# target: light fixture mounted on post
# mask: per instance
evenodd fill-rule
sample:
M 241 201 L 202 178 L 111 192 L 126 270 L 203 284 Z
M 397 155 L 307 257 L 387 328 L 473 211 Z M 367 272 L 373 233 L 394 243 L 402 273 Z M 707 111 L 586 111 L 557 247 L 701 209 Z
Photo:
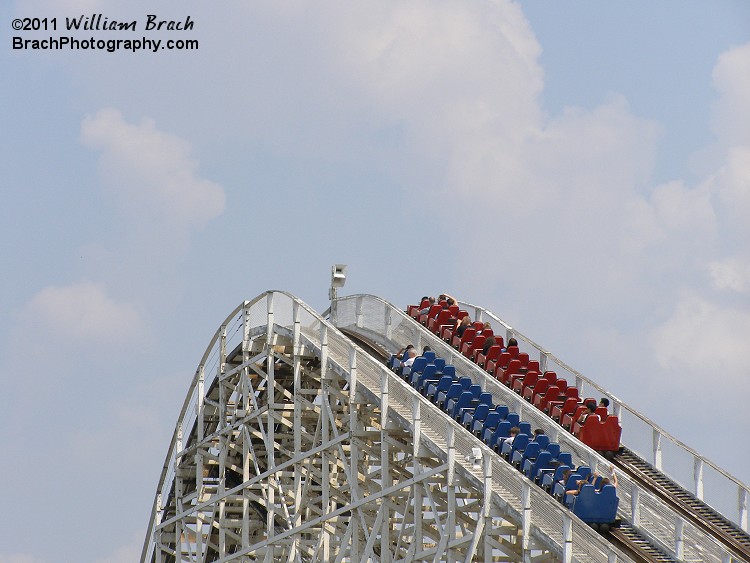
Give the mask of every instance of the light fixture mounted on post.
M 329 297 L 332 302 L 337 298 L 337 289 L 342 287 L 345 285 L 346 277 L 346 272 L 347 266 L 344 264 L 336 264 L 332 267 L 331 284 L 329 292 Z
M 331 282 L 331 286 L 329 290 L 329 298 L 331 303 L 329 311 L 330 311 L 330 320 L 335 326 L 336 322 L 336 309 L 337 289 L 344 286 L 346 279 L 346 272 L 347 266 L 343 264 L 336 264 L 332 267 Z

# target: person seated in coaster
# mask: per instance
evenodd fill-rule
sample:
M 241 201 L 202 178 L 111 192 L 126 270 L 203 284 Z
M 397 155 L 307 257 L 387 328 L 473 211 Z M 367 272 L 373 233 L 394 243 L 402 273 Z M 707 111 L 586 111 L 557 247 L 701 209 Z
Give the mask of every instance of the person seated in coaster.
M 416 348 L 412 347 L 407 350 L 407 358 L 400 363 L 400 370 L 399 374 L 405 377 L 410 375 L 411 367 L 414 361 L 417 356 L 417 352 Z
M 593 401 L 586 403 L 586 410 L 579 418 L 577 422 L 580 424 L 584 424 L 589 415 L 595 414 L 597 406 Z
M 462 337 L 464 332 L 471 324 L 471 320 L 468 315 L 463 317 L 455 331 L 454 336 Z
M 600 400 L 598 407 L 603 407 L 606 409 L 608 409 L 610 402 L 606 397 L 602 397 Z

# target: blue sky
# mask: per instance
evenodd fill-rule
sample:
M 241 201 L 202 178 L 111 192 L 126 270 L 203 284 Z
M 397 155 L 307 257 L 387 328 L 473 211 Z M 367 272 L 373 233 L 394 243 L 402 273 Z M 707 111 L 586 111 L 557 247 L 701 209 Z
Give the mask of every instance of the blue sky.
M 142 52 L 18 51 L 11 49 L 10 21 L 16 17 L 70 17 L 99 12 L 112 19 L 142 21 L 157 8 L 144 0 L 13 0 L 0 6 L 4 48 L 0 52 L 0 144 L 2 259 L 5 274 L 0 279 L 0 370 L 5 398 L 0 435 L 7 460 L 0 470 L 15 517 L 6 523 L 0 563 L 133 561 L 138 556 L 163 457 L 194 368 L 216 326 L 235 305 L 268 289 L 287 289 L 320 310 L 325 308 L 330 264 L 349 264 L 346 293 L 374 293 L 404 307 L 425 293 L 447 292 L 488 308 L 747 483 L 750 452 L 733 449 L 750 421 L 744 399 L 750 391 L 746 354 L 750 325 L 750 5 L 743 1 L 585 2 L 291 2 L 272 4 L 164 0 L 156 12 L 162 19 L 194 19 L 195 31 L 149 37 L 199 39 L 199 51 Z M 38 520 L 46 506 L 61 517 Z

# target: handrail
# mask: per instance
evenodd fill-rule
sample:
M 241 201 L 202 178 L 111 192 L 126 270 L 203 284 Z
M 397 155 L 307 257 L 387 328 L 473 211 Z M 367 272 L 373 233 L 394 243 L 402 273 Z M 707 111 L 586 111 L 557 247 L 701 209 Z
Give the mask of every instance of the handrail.
M 584 384 L 611 399 L 614 412 L 623 423 L 623 438 L 622 443 L 648 461 L 657 469 L 694 494 L 698 498 L 722 514 L 747 533 L 748 529 L 748 500 L 750 496 L 750 487 L 712 461 L 669 433 L 649 418 L 621 400 L 613 394 L 565 363 L 557 357 L 485 308 L 458 300 L 459 306 L 465 310 L 474 312 L 473 319 L 484 320 L 485 316 L 504 328 L 507 334 L 523 341 L 538 351 L 540 366 L 547 366 L 552 362 L 575 377 L 577 388 L 584 393 Z M 705 475 L 708 467 L 720 477 L 737 487 L 737 513 L 728 514 L 720 509 L 720 497 L 714 503 L 708 502 Z M 680 463 L 679 452 L 692 457 L 693 467 L 686 470 L 693 473 L 693 482 L 687 486 L 669 467 Z M 651 430 L 651 452 L 644 452 L 633 442 L 629 443 L 625 440 L 634 439 L 640 432 L 633 426 L 633 422 L 640 422 Z M 665 440 L 675 446 L 677 451 L 665 448 Z M 623 421 L 623 414 L 627 414 L 629 418 Z

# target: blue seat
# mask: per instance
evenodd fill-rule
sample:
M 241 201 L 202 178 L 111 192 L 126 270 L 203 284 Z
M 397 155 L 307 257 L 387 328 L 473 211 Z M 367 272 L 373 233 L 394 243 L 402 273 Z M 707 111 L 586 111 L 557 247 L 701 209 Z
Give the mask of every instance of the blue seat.
M 445 393 L 438 393 L 436 397 L 436 402 L 437 406 L 444 410 L 444 406 L 446 405 L 448 400 L 458 397 L 464 390 L 463 385 L 459 382 L 452 384 Z
M 443 358 L 435 358 L 432 363 L 436 365 L 438 373 L 442 372 L 446 364 L 446 360 Z
M 419 375 L 415 387 L 420 393 L 425 394 L 428 384 L 433 381 L 438 381 L 443 376 L 437 371 L 437 366 L 430 364 L 425 369 L 423 373 Z
M 490 411 L 486 418 L 480 426 L 474 425 L 472 431 L 475 435 L 479 437 L 483 437 L 484 431 L 487 429 L 493 432 L 497 426 L 500 421 L 500 414 L 495 411 Z
M 598 493 L 592 484 L 586 484 L 581 489 L 578 495 L 574 496 L 571 505 L 572 511 L 583 521 L 589 523 L 610 523 L 615 521 L 616 517 L 619 500 L 616 495 L 616 490 L 614 486 L 610 485 L 605 485 Z
M 472 385 L 472 381 L 470 377 L 466 376 L 461 376 L 463 377 L 459 377 L 458 381 L 462 386 L 464 390 L 468 390 L 471 385 Z
M 564 484 L 557 482 L 554 483 L 553 493 L 555 497 L 562 501 L 565 495 L 565 491 L 575 489 L 577 486 L 578 481 L 583 478 L 576 472 L 570 474 Z
M 499 451 L 504 439 L 510 436 L 511 424 L 507 421 L 500 421 L 494 430 L 487 429 L 484 431 L 483 440 L 487 445 L 497 451 Z
M 450 375 L 450 376 L 455 378 L 456 376 L 455 370 L 455 366 L 451 364 L 448 364 L 443 367 L 442 371 L 443 375 Z
M 473 408 L 476 404 L 477 399 L 476 398 L 471 391 L 464 391 L 458 398 L 450 401 L 446 404 L 446 411 L 454 420 L 459 421 L 463 410 L 469 408 Z
M 550 442 L 546 447 L 545 449 L 551 453 L 553 459 L 560 461 L 559 460 L 560 448 L 560 444 L 556 442 Z
M 474 409 L 464 409 L 461 420 L 462 425 L 471 431 L 475 421 L 483 422 L 489 412 L 490 405 L 481 402 L 481 399 L 480 402 Z
M 422 357 L 426 358 L 428 362 L 429 363 L 433 363 L 436 358 L 436 353 L 433 351 L 428 351 L 423 353 Z
M 390 369 L 395 371 L 398 366 L 400 361 L 402 361 L 402 356 L 399 356 L 395 354 L 392 354 L 388 362 L 388 366 Z
M 541 450 L 540 446 L 536 441 L 531 441 L 522 449 L 517 449 L 515 450 L 511 459 L 513 465 L 520 469 L 523 467 L 523 463 L 528 459 L 535 460 Z
M 550 439 L 548 435 L 544 434 L 539 434 L 541 435 L 537 435 L 534 439 L 535 442 L 539 443 L 542 450 L 546 450 L 550 442 Z
M 447 392 L 451 384 L 454 383 L 454 378 L 449 375 L 444 374 L 441 379 L 436 382 L 430 383 L 427 388 L 426 395 L 428 399 L 433 400 L 439 391 Z
M 478 384 L 471 384 L 468 389 L 468 391 L 469 391 L 473 394 L 474 398 L 478 399 L 481 393 L 482 393 L 481 386 Z
M 520 421 L 520 415 L 517 413 L 513 412 L 509 412 L 506 417 L 505 420 L 506 420 L 511 423 L 511 427 L 518 426 Z
M 548 471 L 544 469 L 540 469 L 543 475 L 541 480 L 541 484 L 544 489 L 551 493 L 552 493 L 553 485 L 562 479 L 565 471 L 572 469 L 566 465 L 559 465 L 552 471 Z
M 562 451 L 557 457 L 558 461 L 562 464 L 567 465 L 572 469 L 575 467 L 572 460 L 572 452 Z
M 484 404 L 488 405 L 489 409 L 493 408 L 492 399 L 493 398 L 491 393 L 489 392 L 481 392 L 478 398 L 480 404 Z
M 510 411 L 509 412 L 509 407 L 506 405 L 497 405 L 495 408 L 496 412 L 500 413 L 500 418 L 504 420 L 506 419 Z
M 523 473 L 531 480 L 536 482 L 543 469 L 548 469 L 553 460 L 553 459 L 549 451 L 541 450 L 535 459 L 526 459 L 523 463 Z
M 532 434 L 531 429 L 531 425 L 529 422 L 525 421 L 520 421 L 518 424 L 519 429 L 520 429 L 519 433 L 527 434 L 527 435 L 531 436 Z
M 411 368 L 410 374 L 419 373 L 423 371 L 425 367 L 428 363 L 427 359 L 423 357 L 416 357 L 413 362 Z
M 412 370 L 409 381 L 414 388 L 418 388 L 418 385 L 421 378 L 426 377 L 430 377 L 434 376 L 437 372 L 437 367 L 433 364 L 426 365 L 421 373 L 416 373 Z
M 501 453 L 507 460 L 512 460 L 513 456 L 516 451 L 523 451 L 529 443 L 529 434 L 518 433 L 515 437 L 512 443 L 504 442 L 502 448 Z

